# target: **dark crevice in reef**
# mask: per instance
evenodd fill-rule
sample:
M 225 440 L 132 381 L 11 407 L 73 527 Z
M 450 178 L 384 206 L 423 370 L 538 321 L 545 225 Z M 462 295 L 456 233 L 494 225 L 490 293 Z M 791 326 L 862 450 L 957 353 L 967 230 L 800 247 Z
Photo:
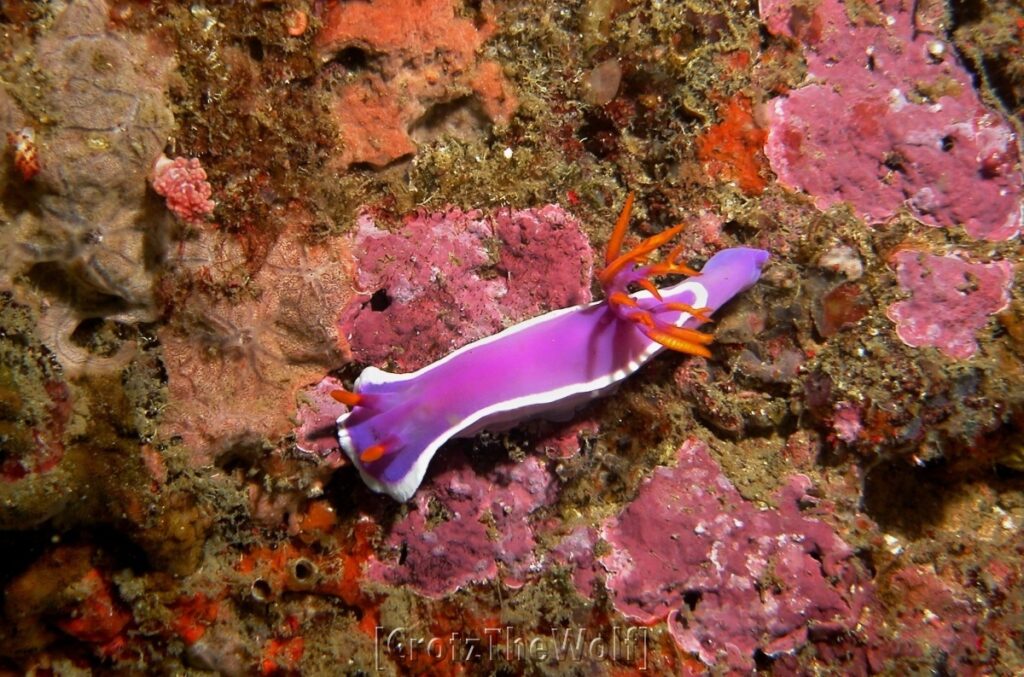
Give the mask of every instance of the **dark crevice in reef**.
M 409 127 L 409 134 L 418 144 L 423 145 L 446 139 L 454 138 L 469 142 L 486 134 L 492 124 L 477 98 L 470 96 L 464 96 L 451 101 L 440 102 L 433 105 Z
M 601 160 L 609 158 L 618 150 L 619 132 L 615 125 L 614 121 L 601 111 L 587 113 L 584 119 L 584 123 L 578 131 L 578 137 L 586 150 L 597 159 Z
M 6 553 L 0 560 L 0 585 L 4 585 L 25 569 L 43 553 L 52 543 L 52 534 L 43 528 L 32 531 L 0 531 L 0 552 Z
M 0 585 L 5 585 L 22 573 L 47 552 L 53 552 L 56 543 L 65 548 L 86 547 L 91 556 L 93 565 L 102 563 L 113 569 L 130 569 L 136 573 L 151 571 L 152 566 L 145 552 L 135 543 L 130 540 L 114 526 L 98 525 L 87 528 L 76 528 L 64 533 L 51 525 L 41 527 L 33 531 L 0 531 L 0 549 L 5 555 L 0 560 Z
M 368 302 L 370 309 L 375 312 L 382 312 L 388 308 L 391 304 L 391 298 L 385 289 L 378 289 L 371 297 Z
M 348 72 L 354 72 L 363 71 L 368 69 L 372 59 L 370 53 L 366 50 L 356 46 L 349 46 L 337 52 L 331 59 L 329 63 L 338 65 Z
M 974 86 L 985 85 L 1003 107 L 1005 113 L 1012 118 L 1024 109 L 1024 85 L 1021 81 L 1019 58 L 1015 51 L 1009 50 L 992 35 L 996 25 L 1008 16 L 1007 7 L 979 0 L 955 0 L 949 4 L 951 21 L 948 34 L 952 45 L 972 78 Z
M 864 511 L 875 520 L 883 532 L 895 531 L 914 539 L 927 535 L 928 530 L 943 522 L 945 511 L 945 500 L 951 497 L 949 472 L 945 464 L 940 463 L 927 467 L 915 467 L 902 460 L 886 463 L 879 463 L 869 470 L 865 478 L 862 498 Z

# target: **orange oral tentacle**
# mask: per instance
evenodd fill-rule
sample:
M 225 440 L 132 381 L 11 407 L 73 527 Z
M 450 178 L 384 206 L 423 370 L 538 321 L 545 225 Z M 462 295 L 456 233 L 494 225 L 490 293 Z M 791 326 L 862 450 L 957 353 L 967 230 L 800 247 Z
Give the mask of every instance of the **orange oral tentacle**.
M 629 319 L 646 328 L 651 329 L 655 328 L 655 322 L 652 316 L 647 311 L 639 311 L 630 315 Z
M 611 294 L 608 299 L 609 303 L 616 305 L 620 305 L 633 308 L 637 307 L 637 301 L 625 293 L 616 291 Z
M 603 286 L 607 286 L 614 277 L 624 268 L 634 261 L 634 257 L 628 252 L 619 256 L 610 263 L 598 274 L 598 278 Z
M 678 260 L 681 256 L 683 252 L 683 245 L 679 244 L 674 247 L 665 258 L 663 262 L 675 265 L 678 264 Z
M 671 228 L 649 237 L 644 240 L 638 245 L 625 254 L 624 256 L 629 256 L 634 259 L 644 256 L 654 251 L 672 239 L 685 228 L 685 224 L 679 224 Z
M 331 391 L 330 394 L 333 399 L 351 408 L 360 405 L 364 399 L 362 395 L 340 388 Z

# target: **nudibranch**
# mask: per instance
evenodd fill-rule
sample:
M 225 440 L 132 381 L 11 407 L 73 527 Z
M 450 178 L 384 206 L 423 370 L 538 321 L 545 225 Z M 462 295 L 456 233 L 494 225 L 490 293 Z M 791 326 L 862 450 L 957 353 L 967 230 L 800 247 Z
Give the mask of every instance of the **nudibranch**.
M 404 502 L 415 493 L 434 454 L 452 437 L 469 437 L 487 428 L 502 428 L 539 414 L 568 413 L 591 399 L 604 395 L 664 348 L 709 357 L 710 335 L 697 331 L 717 308 L 758 281 L 769 252 L 751 248 L 732 248 L 714 254 L 699 273 L 679 263 L 680 247 L 676 247 L 661 263 L 647 264 L 648 257 L 682 230 L 681 224 L 649 238 L 630 251 L 620 253 L 634 196 L 629 195 L 607 245 L 605 267 L 598 275 L 606 300 L 549 312 L 467 345 L 413 373 L 395 374 L 368 366 L 355 381 L 353 392 L 338 390 L 332 394 L 350 409 L 336 420 L 339 443 L 370 488 Z M 659 290 L 650 278 L 664 275 L 687 275 L 689 279 Z

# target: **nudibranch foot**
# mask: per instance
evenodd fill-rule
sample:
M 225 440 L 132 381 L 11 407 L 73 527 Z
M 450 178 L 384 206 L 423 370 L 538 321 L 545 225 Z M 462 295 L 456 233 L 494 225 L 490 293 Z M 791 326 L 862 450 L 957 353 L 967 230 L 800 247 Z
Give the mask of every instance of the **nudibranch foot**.
M 633 200 L 630 193 L 609 240 L 605 256 L 606 267 L 599 275 L 607 300 L 549 312 L 462 347 L 437 362 L 410 374 L 394 374 L 368 366 L 355 382 L 352 392 L 339 390 L 334 397 L 351 409 L 337 419 L 339 443 L 370 488 L 404 502 L 418 489 L 431 458 L 448 439 L 473 435 L 484 429 L 499 429 L 533 416 L 570 411 L 614 390 L 618 384 L 664 348 L 707 357 L 712 336 L 697 330 L 728 300 L 756 283 L 769 254 L 759 249 L 737 248 L 720 251 L 709 260 L 698 274 L 678 261 L 681 251 L 677 246 L 661 263 L 647 264 L 647 258 L 679 232 L 681 225 L 646 239 L 626 253 L 621 253 Z M 657 288 L 651 278 L 663 275 L 691 275 L 669 287 Z

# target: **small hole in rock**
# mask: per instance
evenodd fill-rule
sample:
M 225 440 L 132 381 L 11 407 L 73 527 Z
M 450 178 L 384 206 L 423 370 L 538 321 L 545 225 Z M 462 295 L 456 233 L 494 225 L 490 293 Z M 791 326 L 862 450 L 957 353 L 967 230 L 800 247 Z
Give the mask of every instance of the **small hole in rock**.
M 313 577 L 316 573 L 317 569 L 316 565 L 307 559 L 304 558 L 300 558 L 293 563 L 293 573 L 295 580 L 301 582 L 306 581 Z
M 342 50 L 335 55 L 332 61 L 340 65 L 350 72 L 365 70 L 369 66 L 370 57 L 366 50 L 354 46 L 350 46 Z
M 369 303 L 371 310 L 375 312 L 381 312 L 387 309 L 391 304 L 391 298 L 383 288 L 375 292 L 371 297 Z
M 262 61 L 264 58 L 264 49 L 260 40 L 254 37 L 249 37 L 246 42 L 249 54 L 252 59 L 258 62 Z
M 598 159 L 606 159 L 618 150 L 619 132 L 615 125 L 614 121 L 601 111 L 593 111 L 585 116 L 583 125 L 579 129 L 577 135 L 585 149 Z
M 263 578 L 258 578 L 251 584 L 251 594 L 253 599 L 259 602 L 267 602 L 272 596 L 273 590 L 270 584 Z
M 899 152 L 891 152 L 884 155 L 883 163 L 885 167 L 892 171 L 905 172 L 904 158 Z
M 756 670 L 770 670 L 775 662 L 774 658 L 765 653 L 762 649 L 758 648 L 755 651 L 753 656 Z

